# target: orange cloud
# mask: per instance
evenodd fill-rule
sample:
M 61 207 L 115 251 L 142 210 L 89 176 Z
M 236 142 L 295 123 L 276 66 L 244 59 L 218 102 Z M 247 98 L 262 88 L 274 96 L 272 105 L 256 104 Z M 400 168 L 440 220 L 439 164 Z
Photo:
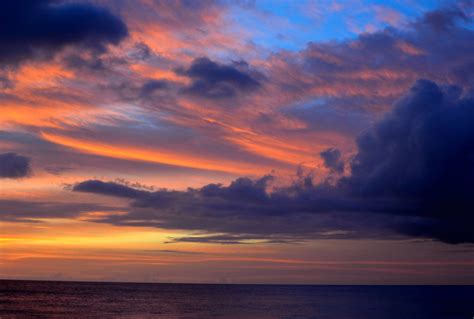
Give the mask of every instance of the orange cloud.
M 50 142 L 77 150 L 82 152 L 121 159 L 140 161 L 172 165 L 198 169 L 211 170 L 233 173 L 246 174 L 259 174 L 262 168 L 253 165 L 230 161 L 226 161 L 218 159 L 210 159 L 202 158 L 188 154 L 181 154 L 168 151 L 164 149 L 156 150 L 137 148 L 130 145 L 118 145 L 106 144 L 85 140 L 81 140 L 73 138 L 46 133 L 42 132 L 41 135 L 42 138 Z

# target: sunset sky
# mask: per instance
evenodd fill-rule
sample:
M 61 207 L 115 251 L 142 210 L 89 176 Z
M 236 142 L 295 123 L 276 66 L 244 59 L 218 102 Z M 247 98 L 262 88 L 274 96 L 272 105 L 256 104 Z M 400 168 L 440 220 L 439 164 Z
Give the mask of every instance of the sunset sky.
M 0 278 L 158 282 L 342 284 L 474 284 L 474 1 L 421 0 L 222 1 L 112 0 L 7 0 L 0 3 Z

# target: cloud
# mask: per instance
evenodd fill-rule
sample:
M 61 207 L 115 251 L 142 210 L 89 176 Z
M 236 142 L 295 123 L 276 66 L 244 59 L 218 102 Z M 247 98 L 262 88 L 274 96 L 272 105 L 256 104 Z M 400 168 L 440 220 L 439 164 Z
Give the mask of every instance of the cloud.
M 118 197 L 131 198 L 135 198 L 140 197 L 147 194 L 147 192 L 138 190 L 124 185 L 112 182 L 104 182 L 97 180 L 90 180 L 74 185 L 73 190 L 79 192 L 87 192 Z
M 168 81 L 164 80 L 150 80 L 143 84 L 141 88 L 141 96 L 142 96 L 146 97 L 152 95 L 154 91 L 161 90 L 168 88 Z
M 263 172 L 263 167 L 275 167 L 275 163 L 246 154 L 243 150 L 281 160 L 300 162 L 306 150 L 312 160 L 316 150 L 324 150 L 338 138 L 321 131 L 350 136 L 363 128 L 377 116 L 417 78 L 424 76 L 443 82 L 454 83 L 466 88 L 473 83 L 472 40 L 472 30 L 465 27 L 463 18 L 455 17 L 447 24 L 421 22 L 430 19 L 426 16 L 406 29 L 389 28 L 373 33 L 366 33 L 348 41 L 310 43 L 304 51 L 277 51 L 258 64 L 265 72 L 265 80 L 246 63 L 238 62 L 224 63 L 205 58 L 196 59 L 188 66 L 177 70 L 175 75 L 169 71 L 182 64 L 182 57 L 158 46 L 150 46 L 152 56 L 143 61 L 125 60 L 140 66 L 140 72 L 125 71 L 127 64 L 111 63 L 119 72 L 106 74 L 101 69 L 109 64 L 106 59 L 88 60 L 80 56 L 67 62 L 76 67 L 91 62 L 86 68 L 101 71 L 53 84 L 69 86 L 80 90 L 67 93 L 72 97 L 77 95 L 104 110 L 119 111 L 120 115 L 131 119 L 129 124 L 110 119 L 107 112 L 90 121 L 91 116 L 81 110 L 84 117 L 67 115 L 60 118 L 56 107 L 42 118 L 39 125 L 62 124 L 61 132 L 42 127 L 41 131 L 50 136 L 69 136 L 74 143 L 56 145 L 59 151 L 62 146 L 85 146 L 77 142 L 95 141 L 97 160 L 91 156 L 76 166 L 88 165 L 100 159 L 103 168 L 110 169 L 113 162 L 101 146 L 120 141 L 115 146 L 117 159 L 124 156 L 120 149 L 138 146 L 136 150 L 147 150 L 156 145 L 156 152 L 142 154 L 131 159 L 160 161 L 166 149 L 180 155 L 177 162 L 174 156 L 163 163 L 195 165 L 198 156 L 199 168 L 216 168 L 223 159 L 230 158 L 237 161 L 227 161 L 225 167 L 242 175 L 236 164 L 248 167 L 263 163 L 250 173 Z M 380 139 L 388 137 L 372 128 L 360 136 L 356 158 L 346 168 L 352 168 L 352 176 L 343 178 L 335 187 L 332 183 L 317 184 L 310 178 L 304 178 L 287 187 L 274 187 L 271 178 L 256 180 L 245 178 L 236 180 L 229 185 L 210 184 L 198 189 L 145 191 L 129 186 L 94 180 L 78 184 L 74 190 L 130 199 L 129 213 L 122 216 L 107 216 L 101 221 L 118 225 L 136 225 L 189 230 L 208 233 L 219 233 L 247 240 L 301 240 L 332 237 L 372 237 L 383 238 L 396 234 L 435 238 L 450 242 L 469 241 L 469 235 L 462 232 L 460 222 L 434 213 L 438 208 L 425 193 L 414 191 L 413 177 L 406 175 L 408 185 L 393 186 L 405 176 L 392 167 L 405 166 L 421 166 L 418 175 L 425 175 L 417 154 L 404 162 L 394 157 L 392 163 L 384 157 L 390 150 L 382 148 L 387 144 L 402 145 L 404 140 L 373 143 L 363 136 L 369 131 Z M 190 30 L 192 35 L 201 31 L 181 16 L 181 10 L 150 11 L 149 23 L 134 31 L 138 33 L 154 25 L 155 13 L 171 19 L 169 31 Z M 238 103 L 241 107 L 223 112 L 209 112 L 213 105 L 225 104 L 224 98 L 246 96 L 250 91 L 252 96 Z M 439 88 L 442 96 L 451 96 L 454 106 L 462 100 L 452 88 Z M 109 95 L 102 85 L 109 80 L 123 96 Z M 41 56 L 41 51 L 50 52 L 51 45 L 42 44 L 25 58 Z M 52 4 L 40 1 L 42 7 L 53 10 L 70 6 L 69 2 Z M 97 50 L 82 40 L 71 43 L 53 45 L 54 50 L 74 44 Z M 124 96 L 131 96 L 137 99 L 148 95 L 147 104 L 128 103 Z M 423 146 L 428 135 L 409 135 Z M 34 100 L 50 91 L 41 88 L 35 91 Z M 167 126 L 155 118 L 165 118 L 176 126 Z M 130 94 L 120 86 L 122 82 L 131 84 Z M 216 100 L 194 104 L 196 97 Z M 161 61 L 157 53 L 172 57 L 171 61 Z M 203 50 L 198 56 L 221 56 Z M 78 152 L 66 157 L 71 158 L 86 157 Z M 43 160 L 48 164 L 52 154 L 48 151 Z M 154 35 L 161 35 L 164 29 L 153 29 Z M 52 164 L 65 160 L 65 156 L 58 156 Z M 328 158 L 326 165 L 340 168 Z M 180 85 L 184 85 L 183 94 L 176 94 Z M 455 196 L 451 195 L 444 197 L 450 204 Z M 444 25 L 442 33 L 438 32 L 435 25 Z M 364 143 L 372 145 L 370 151 L 365 150 Z M 58 102 L 61 94 L 50 97 Z M 264 123 L 256 117 L 273 120 Z M 190 85 L 181 84 L 184 76 Z M 428 121 L 425 117 L 419 117 L 422 124 Z M 461 216 L 461 220 L 469 222 L 469 217 Z M 450 229 L 457 229 L 457 239 Z M 186 39 L 180 32 L 176 38 Z M 422 210 L 433 206 L 429 213 Z M 450 151 L 443 143 L 440 148 Z M 296 111 L 294 105 L 303 105 Z M 69 125 L 77 117 L 77 123 Z M 164 101 L 168 94 L 173 97 Z
M 74 168 L 67 166 L 46 166 L 48 167 L 44 167 L 44 171 L 52 175 L 59 176 L 67 172 L 72 170 Z
M 273 67 L 268 69 L 268 77 L 275 85 L 272 95 L 281 99 L 287 97 L 293 104 L 295 97 L 305 96 L 307 101 L 312 98 L 326 99 L 332 105 L 344 105 L 344 111 L 362 109 L 374 111 L 388 110 L 393 102 L 410 87 L 413 82 L 420 78 L 427 78 L 442 83 L 447 82 L 468 88 L 474 85 L 472 53 L 474 49 L 473 41 L 474 31 L 465 25 L 470 21 L 469 13 L 463 11 L 461 7 L 452 6 L 429 12 L 405 28 L 388 27 L 380 31 L 363 33 L 355 38 L 337 42 L 310 42 L 305 49 L 294 53 L 284 52 L 275 53 L 268 61 Z M 321 105 L 316 103 L 315 108 L 319 109 Z M 309 126 L 313 118 L 307 120 Z
M 324 165 L 333 172 L 338 173 L 343 173 L 344 171 L 344 163 L 341 159 L 341 153 L 338 149 L 332 148 L 330 148 L 320 153 L 320 155 L 324 161 Z
M 260 83 L 256 76 L 249 68 L 247 62 L 236 62 L 225 65 L 214 62 L 204 57 L 195 59 L 189 67 L 185 69 L 177 69 L 177 73 L 188 77 L 193 81 L 184 91 L 190 95 L 214 99 L 233 97 L 240 93 L 245 94 L 258 88 Z
M 397 198 L 402 202 L 411 203 L 408 213 L 422 219 L 418 222 L 400 230 L 412 235 L 433 237 L 448 242 L 474 242 L 474 233 L 466 227 L 474 222 L 474 205 L 472 201 L 474 186 L 474 98 L 467 96 L 463 97 L 460 87 L 450 86 L 443 88 L 428 80 L 420 80 L 413 86 L 408 94 L 398 102 L 393 110 L 381 121 L 358 137 L 357 142 L 358 152 L 351 165 L 352 175 L 341 180 L 341 185 L 348 188 L 358 196 L 373 198 Z
M 15 65 L 25 60 L 38 57 L 50 57 L 59 50 L 70 45 L 77 45 L 84 49 L 99 52 L 105 50 L 106 45 L 119 43 L 128 33 L 127 28 L 123 21 L 104 8 L 84 3 L 58 3 L 48 0 L 28 0 L 22 1 L 8 0 L 1 3 L 0 18 L 0 44 L 2 48 L 0 55 L 0 65 Z
M 466 22 L 470 20 L 464 11 L 457 7 L 447 7 L 449 8 L 440 9 L 427 12 L 419 22 L 420 24 L 424 24 L 428 25 L 438 31 L 446 31 L 455 27 L 457 21 L 461 20 Z
M 17 200 L 2 200 L 0 202 L 0 220 L 12 222 L 24 222 L 28 223 L 33 222 L 40 222 L 42 218 L 72 218 L 79 217 L 81 214 L 91 212 L 114 212 L 119 210 L 115 207 L 90 203 L 71 203 L 49 202 L 45 201 L 41 202 L 37 201 Z
M 31 158 L 24 156 L 11 152 L 7 153 L 0 154 L 0 178 L 20 178 L 29 176 L 31 173 L 31 169 L 30 164 Z
M 430 238 L 450 243 L 474 242 L 474 236 L 471 229 L 474 207 L 472 200 L 474 185 L 474 100 L 468 96 L 463 96 L 460 88 L 451 86 L 441 87 L 427 80 L 419 80 L 383 119 L 360 135 L 357 140 L 358 151 L 351 163 L 351 175 L 340 179 L 335 185 L 324 182 L 315 185 L 311 177 L 303 177 L 287 187 L 273 186 L 273 177 L 267 176 L 260 179 L 239 178 L 228 185 L 210 184 L 198 189 L 179 191 L 161 190 L 153 192 L 139 190 L 109 182 L 87 181 L 74 186 L 74 190 L 132 199 L 128 214 L 104 217 L 100 222 L 131 226 L 142 226 L 203 231 L 204 235 L 181 238 L 175 241 L 191 241 L 229 243 L 239 243 L 254 240 L 263 240 L 267 242 L 298 241 L 320 238 L 393 238 L 399 236 Z M 334 149 L 322 153 L 328 166 L 339 168 L 340 153 Z
M 284 239 L 280 236 L 276 239 L 274 239 L 270 236 L 264 236 L 258 237 L 254 235 L 206 235 L 204 236 L 194 236 L 174 238 L 166 243 L 203 243 L 224 244 L 228 245 L 239 244 L 251 244 L 256 242 L 261 243 L 289 244 L 297 244 L 304 240 L 302 237 L 300 242 L 300 240 L 293 238 Z
M 313 185 L 311 179 L 303 179 L 288 187 L 276 188 L 269 193 L 273 179 L 270 175 L 258 179 L 238 178 L 227 186 L 216 184 L 210 184 L 197 189 L 189 189 L 185 191 L 161 190 L 152 192 L 141 191 L 111 182 L 87 181 L 78 184 L 73 190 L 118 197 L 133 197 L 127 214 L 108 216 L 93 221 L 122 226 L 135 226 L 198 231 L 199 235 L 171 239 L 170 242 L 201 242 L 230 244 L 259 242 L 276 243 L 294 243 L 317 238 L 379 238 L 383 229 L 387 229 L 386 220 L 378 215 L 365 211 L 378 212 L 383 210 L 390 202 L 375 202 L 365 203 L 357 199 L 334 196 L 328 185 Z M 391 238 L 396 235 L 384 233 L 385 238 Z
M 471 82 L 473 61 L 467 53 L 472 52 L 472 31 L 455 22 L 453 31 L 441 33 L 441 40 L 429 25 L 411 25 L 405 29 L 392 28 L 340 42 L 313 42 L 302 51 L 276 52 L 255 63 L 265 75 L 265 80 L 261 80 L 242 64 L 218 61 L 212 52 L 199 52 L 197 56 L 209 56 L 208 60 L 220 67 L 228 66 L 249 75 L 260 83 L 260 88 L 240 99 L 218 99 L 202 101 L 194 95 L 182 94 L 197 81 L 189 76 L 180 76 L 172 73 L 178 64 L 184 66 L 183 71 L 191 69 L 192 63 L 186 64 L 196 53 L 187 53 L 187 60 L 158 46 L 163 42 L 156 39 L 157 47 L 150 48 L 152 56 L 141 62 L 133 58 L 134 44 L 145 40 L 138 37 L 98 59 L 90 59 L 79 50 L 73 50 L 78 55 L 63 57 L 62 62 L 67 69 L 74 68 L 74 74 L 59 72 L 56 77 L 23 82 L 26 90 L 7 90 L 8 96 L 23 99 L 9 103 L 6 120 L 16 126 L 36 125 L 42 132 L 92 141 L 120 148 L 138 145 L 142 149 L 153 149 L 161 154 L 145 156 L 146 160 L 160 159 L 165 150 L 196 162 L 196 156 L 213 160 L 206 168 L 217 167 L 222 160 L 237 159 L 244 166 L 259 166 L 250 172 L 230 170 L 239 174 L 262 174 L 271 169 L 289 171 L 289 165 L 313 162 L 315 154 L 334 144 L 347 153 L 353 137 L 389 108 L 393 99 L 420 75 L 463 85 Z M 151 27 L 156 15 L 166 19 L 169 12 L 153 10 L 147 6 L 157 2 L 148 2 L 138 5 L 140 13 L 150 12 L 148 17 Z M 182 19 L 182 11 L 168 9 L 173 20 L 188 25 L 189 19 Z M 37 74 L 49 76 L 45 66 L 38 66 L 32 75 L 26 72 L 21 78 L 26 80 Z M 143 30 L 129 24 L 132 35 L 140 34 L 148 26 L 142 25 Z M 235 90 L 231 84 L 234 96 L 242 97 L 247 90 Z M 107 3 L 116 12 L 120 12 L 130 22 L 125 10 L 115 10 L 115 5 Z M 129 121 L 110 120 L 111 113 Z M 187 39 L 177 29 L 172 33 L 181 39 Z M 51 130 L 53 123 L 61 132 Z M 153 35 L 163 34 L 161 29 L 155 31 Z M 48 87 L 37 88 L 37 83 Z M 128 1 L 127 8 L 135 6 Z M 105 160 L 107 155 L 98 153 Z

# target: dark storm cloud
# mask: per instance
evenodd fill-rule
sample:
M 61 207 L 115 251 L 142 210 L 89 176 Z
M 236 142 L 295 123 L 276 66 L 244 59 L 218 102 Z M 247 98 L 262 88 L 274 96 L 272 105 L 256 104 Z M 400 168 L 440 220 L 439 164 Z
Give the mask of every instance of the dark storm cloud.
M 0 178 L 20 178 L 28 176 L 31 172 L 30 164 L 31 158 L 24 156 L 11 152 L 7 153 L 0 154 Z
M 333 172 L 339 173 L 343 173 L 344 171 L 344 163 L 341 159 L 341 151 L 335 148 L 330 148 L 320 153 L 320 155 L 324 162 L 324 165 Z
M 393 238 L 398 233 L 404 236 L 431 238 L 450 243 L 474 242 L 474 235 L 472 231 L 474 204 L 474 100 L 468 96 L 463 96 L 461 89 L 453 86 L 441 87 L 427 80 L 419 80 L 381 121 L 360 135 L 357 140 L 358 151 L 351 163 L 351 176 L 341 178 L 335 185 L 325 182 L 315 185 L 310 177 L 303 177 L 288 187 L 272 187 L 273 177 L 266 176 L 260 179 L 239 178 L 228 186 L 210 184 L 198 189 L 183 191 L 160 190 L 153 192 L 138 190 L 122 185 L 97 181 L 87 181 L 76 185 L 75 190 L 133 199 L 128 214 L 105 217 L 101 222 L 130 226 L 144 226 L 202 231 L 206 232 L 208 236 L 194 236 L 175 240 L 228 243 L 237 243 L 252 239 L 270 242 L 304 240 L 318 238 Z M 340 154 L 335 149 L 323 153 L 330 168 L 334 164 L 339 169 Z
M 180 68 L 176 70 L 177 73 L 191 78 L 192 82 L 184 91 L 189 94 L 212 99 L 225 98 L 233 97 L 241 93 L 243 94 L 257 89 L 260 85 L 257 75 L 252 73 L 246 62 L 236 62 L 225 65 L 214 62 L 205 57 L 195 59 L 189 67 L 185 69 Z
M 118 44 L 128 33 L 127 28 L 124 22 L 104 8 L 84 3 L 59 3 L 47 0 L 7 0 L 0 3 L 0 44 L 2 48 L 0 55 L 0 65 L 15 65 L 24 60 L 37 57 L 48 57 L 64 47 L 70 45 L 78 45 L 82 48 L 99 52 L 104 51 L 106 44 Z
M 341 185 L 348 187 L 358 196 L 373 198 L 378 197 L 398 198 L 402 201 L 412 201 L 416 216 L 423 218 L 419 222 L 401 229 L 410 235 L 434 237 L 447 242 L 474 242 L 474 233 L 470 227 L 474 222 L 474 203 L 472 199 L 474 195 L 474 100 L 470 97 L 463 97 L 460 87 L 447 87 L 443 89 L 431 81 L 420 80 L 412 88 L 409 94 L 399 101 L 393 110 L 381 121 L 357 138 L 358 153 L 351 166 L 352 170 L 351 177 L 341 180 Z

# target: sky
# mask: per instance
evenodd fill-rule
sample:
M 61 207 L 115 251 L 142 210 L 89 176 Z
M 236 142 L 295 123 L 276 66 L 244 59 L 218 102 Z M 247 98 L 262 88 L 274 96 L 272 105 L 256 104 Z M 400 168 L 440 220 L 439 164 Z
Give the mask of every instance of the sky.
M 0 3 L 0 226 L 0 279 L 23 279 L 152 282 L 311 284 L 474 284 L 474 1 L 353 0 L 289 1 L 218 0 L 214 1 L 106 0 L 87 1 L 9 0 Z

